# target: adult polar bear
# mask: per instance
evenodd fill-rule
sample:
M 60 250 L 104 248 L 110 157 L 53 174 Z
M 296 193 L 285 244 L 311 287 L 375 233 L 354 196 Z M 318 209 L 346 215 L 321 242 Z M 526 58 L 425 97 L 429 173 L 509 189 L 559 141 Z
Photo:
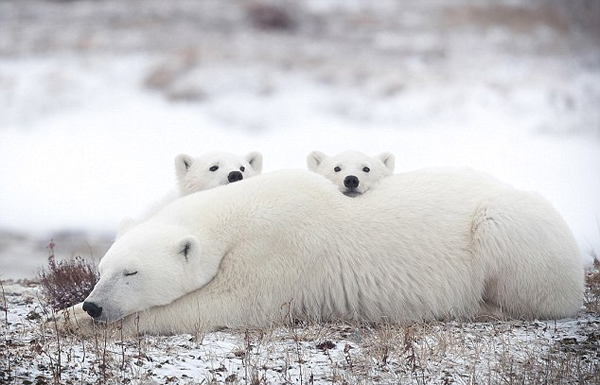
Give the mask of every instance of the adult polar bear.
M 294 318 L 318 320 L 340 319 L 373 322 L 404 322 L 448 318 L 470 318 L 486 314 L 517 318 L 558 318 L 572 316 L 580 309 L 583 293 L 583 269 L 577 246 L 565 222 L 553 208 L 537 195 L 521 192 L 475 172 L 443 170 L 418 171 L 390 176 L 381 181 L 379 187 L 358 199 L 346 199 L 331 182 L 313 172 L 288 170 L 257 176 L 246 181 L 190 195 L 172 203 L 145 222 L 123 232 L 99 264 L 101 279 L 82 307 L 97 320 L 108 322 L 122 320 L 126 329 L 155 334 L 207 331 L 222 327 L 264 326 L 277 319 L 284 304 Z M 80 304 L 74 313 L 82 317 Z M 86 329 L 91 322 L 78 323 Z

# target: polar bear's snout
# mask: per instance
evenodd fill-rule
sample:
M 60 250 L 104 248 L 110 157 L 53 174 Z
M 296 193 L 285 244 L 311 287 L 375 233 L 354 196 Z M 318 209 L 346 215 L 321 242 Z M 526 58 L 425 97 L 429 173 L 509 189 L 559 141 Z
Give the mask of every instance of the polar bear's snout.
M 239 171 L 231 171 L 228 175 L 228 182 L 231 183 L 238 181 L 243 179 L 243 174 Z
M 93 318 L 98 318 L 102 313 L 102 307 L 99 306 L 92 302 L 84 302 L 82 308 L 90 316 Z
M 360 195 L 366 191 L 364 191 L 364 187 L 359 189 L 360 181 L 358 177 L 354 175 L 349 175 L 344 178 L 343 183 L 345 189 L 340 186 L 340 190 L 342 191 L 345 196 L 354 197 Z
M 354 189 L 358 187 L 360 183 L 359 178 L 353 175 L 349 175 L 345 177 L 344 182 L 344 186 L 350 189 Z

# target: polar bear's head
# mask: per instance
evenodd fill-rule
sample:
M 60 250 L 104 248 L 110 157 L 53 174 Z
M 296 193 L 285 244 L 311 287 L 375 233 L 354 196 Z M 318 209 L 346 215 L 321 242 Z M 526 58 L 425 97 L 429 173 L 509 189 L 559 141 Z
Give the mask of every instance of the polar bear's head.
M 309 170 L 324 176 L 338 186 L 345 195 L 353 197 L 362 194 L 369 190 L 375 185 L 384 177 L 389 175 L 393 172 L 395 160 L 394 155 L 388 152 L 385 152 L 373 157 L 364 154 L 358 151 L 345 151 L 331 157 L 319 151 L 313 151 L 307 157 L 307 162 Z
M 118 238 L 99 263 L 100 278 L 93 290 L 83 303 L 83 310 L 96 320 L 106 322 L 113 322 L 136 312 L 143 311 L 156 306 L 166 305 L 187 294 L 207 284 L 216 274 L 218 267 L 203 256 L 200 241 L 183 227 L 145 222 L 125 231 L 121 230 Z
M 175 166 L 180 192 L 182 196 L 237 181 L 260 174 L 262 170 L 262 155 L 258 152 L 251 152 L 242 157 L 227 153 L 210 153 L 204 154 L 195 158 L 185 154 L 178 155 L 175 159 Z

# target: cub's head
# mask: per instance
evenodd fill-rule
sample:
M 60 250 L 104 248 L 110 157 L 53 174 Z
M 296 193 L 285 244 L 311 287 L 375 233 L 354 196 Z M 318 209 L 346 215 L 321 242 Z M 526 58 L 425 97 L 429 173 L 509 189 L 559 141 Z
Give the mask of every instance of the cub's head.
M 393 172 L 395 161 L 394 155 L 388 152 L 385 152 L 373 157 L 369 156 L 357 151 L 345 151 L 331 157 L 319 151 L 313 151 L 307 157 L 308 169 L 325 177 L 338 186 L 341 192 L 348 196 L 353 197 L 357 196 L 366 192 L 372 188 L 383 178 L 389 175 Z
M 227 153 L 210 153 L 204 154 L 195 158 L 185 154 L 178 155 L 175 159 L 175 168 L 181 195 L 187 195 L 199 191 L 204 190 L 234 182 L 253 176 L 260 174 L 262 170 L 262 155 L 258 152 L 251 152 L 242 157 Z
M 191 235 L 183 228 L 171 225 L 150 224 L 146 222 L 132 228 L 119 237 L 101 260 L 99 266 L 100 278 L 93 290 L 83 303 L 83 310 L 96 320 L 106 322 L 114 322 L 136 312 L 143 311 L 156 306 L 166 305 L 187 294 L 207 284 L 216 274 L 218 267 L 202 256 L 202 248 L 197 237 Z

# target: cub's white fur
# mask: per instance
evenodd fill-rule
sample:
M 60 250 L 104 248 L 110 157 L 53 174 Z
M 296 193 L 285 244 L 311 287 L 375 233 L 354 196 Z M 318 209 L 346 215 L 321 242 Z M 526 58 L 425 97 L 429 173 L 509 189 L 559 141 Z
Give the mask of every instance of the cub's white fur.
M 243 156 L 239 156 L 224 152 L 213 152 L 194 157 L 184 154 L 178 155 L 174 161 L 178 187 L 176 191 L 171 192 L 154 204 L 141 215 L 137 222 L 141 222 L 149 218 L 165 206 L 179 198 L 193 193 L 238 181 L 260 174 L 262 170 L 263 158 L 261 153 L 254 151 Z M 130 218 L 124 218 L 123 221 L 134 223 Z
M 85 302 L 102 309 L 96 320 L 111 322 L 122 320 L 125 329 L 157 334 L 188 333 L 226 327 L 266 326 L 289 312 L 294 318 L 327 321 L 334 319 L 400 323 L 449 318 L 468 319 L 482 315 L 549 319 L 573 316 L 581 307 L 583 292 L 583 269 L 577 246 L 564 220 L 544 199 L 535 194 L 518 191 L 476 172 L 451 170 L 425 170 L 389 176 L 361 199 L 346 199 L 331 182 L 312 172 L 288 170 L 262 175 L 246 181 L 184 197 L 172 203 L 145 222 L 125 230 L 100 262 L 101 279 Z M 92 324 L 78 306 L 74 309 L 83 330 Z
M 185 154 L 178 155 L 175 159 L 175 166 L 179 189 L 181 196 L 204 190 L 247 178 L 260 174 L 262 170 L 262 155 L 258 152 L 251 152 L 243 156 L 238 156 L 223 152 L 216 152 L 201 155 L 195 158 Z
M 339 153 L 331 157 L 320 151 L 313 151 L 307 157 L 307 162 L 309 170 L 317 173 L 332 181 L 345 195 L 353 197 L 364 193 L 372 188 L 383 178 L 392 174 L 394 170 L 395 160 L 394 155 L 388 152 L 385 152 L 373 157 L 358 151 L 354 151 L 350 150 Z

